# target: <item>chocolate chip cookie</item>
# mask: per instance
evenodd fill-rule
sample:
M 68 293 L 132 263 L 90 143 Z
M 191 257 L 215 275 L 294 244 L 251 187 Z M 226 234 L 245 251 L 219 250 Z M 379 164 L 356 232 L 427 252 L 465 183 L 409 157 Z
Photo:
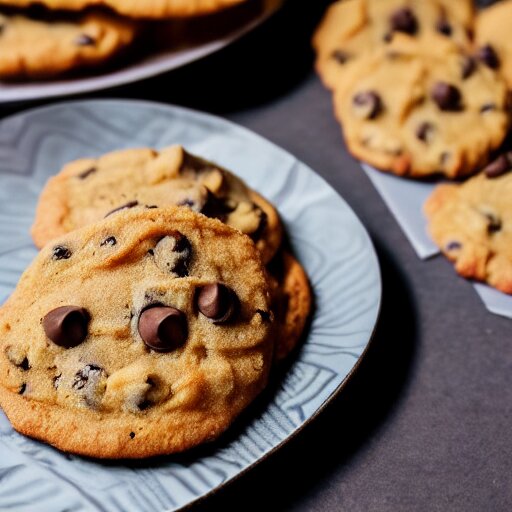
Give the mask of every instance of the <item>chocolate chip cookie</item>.
M 313 44 L 317 53 L 316 68 L 326 86 L 332 89 L 344 78 L 346 72 L 354 62 L 377 49 L 388 45 L 398 33 L 408 38 L 421 48 L 442 55 L 451 48 L 456 47 L 468 48 L 470 44 L 469 33 L 473 25 L 473 8 L 471 0 L 342 0 L 332 4 L 328 10 L 313 39 Z
M 271 278 L 272 300 L 273 309 L 275 316 L 275 328 L 276 346 L 274 356 L 277 361 L 285 359 L 295 348 L 299 344 L 312 308 L 312 295 L 308 279 L 304 269 L 294 256 L 284 249 L 276 256 L 269 266 Z
M 114 213 L 102 221 L 63 236 L 44 247 L 19 281 L 17 288 L 0 311 L 0 405 L 17 431 L 48 442 L 63 450 L 84 455 L 107 458 L 142 457 L 177 452 L 218 437 L 265 386 L 273 352 L 273 322 L 268 281 L 258 250 L 247 236 L 221 222 L 181 207 L 149 208 L 138 206 Z
M 150 1 L 124 0 L 0 0 L 0 4 L 8 6 L 24 8 L 36 4 L 42 4 L 50 9 L 55 10 L 80 11 L 87 7 L 96 6 L 108 7 L 128 17 L 161 19 L 163 18 L 195 16 L 217 12 L 241 3 L 247 0 L 154 0 Z
M 449 260 L 453 261 L 457 272 L 464 277 L 486 282 L 505 293 L 512 294 L 512 237 L 510 227 L 512 223 L 512 210 L 510 204 L 512 193 L 512 152 L 507 152 L 500 156 L 486 167 L 483 172 L 461 184 L 444 184 L 437 187 L 427 201 L 424 208 L 428 221 L 428 229 L 432 238 Z
M 506 0 L 497 3 L 481 11 L 477 17 L 475 35 L 476 42 L 478 46 L 478 57 L 492 67 L 501 71 L 508 83 L 509 87 L 512 87 L 512 39 L 510 35 L 510 25 L 512 18 L 512 0 Z
M 48 77 L 72 70 L 101 64 L 106 62 L 127 48 L 134 40 L 141 26 L 133 21 L 122 19 L 116 15 L 103 12 L 92 12 L 77 16 L 66 15 L 36 16 L 20 12 L 4 11 L 0 16 L 0 78 Z
M 398 34 L 386 48 L 362 59 L 347 71 L 344 81 L 337 86 L 334 95 L 335 112 L 343 127 L 344 137 L 349 151 L 356 157 L 382 170 L 415 178 L 438 174 L 453 178 L 470 174 L 487 161 L 490 152 L 500 146 L 510 125 L 510 112 L 507 87 L 503 79 L 486 63 L 457 51 L 446 52 L 442 57 L 423 52 L 409 39 Z
M 67 164 L 60 173 L 49 180 L 40 197 L 32 232 L 35 243 L 39 248 L 52 239 L 70 231 L 101 219 L 119 209 L 126 209 L 140 204 L 147 206 L 181 205 L 218 219 L 250 236 L 259 248 L 265 263 L 272 258 L 280 244 L 282 232 L 280 220 L 274 207 L 230 172 L 212 163 L 188 153 L 180 146 L 173 146 L 157 152 L 151 149 L 132 149 L 113 152 L 96 159 L 83 159 Z

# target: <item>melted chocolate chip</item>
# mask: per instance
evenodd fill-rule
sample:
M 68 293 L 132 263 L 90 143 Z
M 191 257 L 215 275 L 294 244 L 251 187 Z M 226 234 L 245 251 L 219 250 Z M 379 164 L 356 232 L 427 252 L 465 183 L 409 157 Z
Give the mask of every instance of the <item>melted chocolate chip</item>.
M 139 204 L 138 201 L 134 200 L 136 201 L 131 201 L 112 210 L 105 215 L 105 218 L 119 211 L 126 209 L 132 208 L 138 205 Z
M 52 255 L 52 259 L 55 260 L 69 259 L 70 258 L 72 254 L 70 250 L 67 247 L 63 246 L 55 246 L 53 250 Z
M 500 156 L 492 162 L 487 165 L 484 169 L 485 175 L 489 178 L 495 178 L 500 176 L 512 170 L 512 152 L 500 155 Z
M 265 311 L 257 308 L 256 313 L 259 314 L 264 322 L 268 322 L 271 320 L 271 316 L 270 312 Z
M 464 80 L 470 77 L 475 72 L 476 68 L 476 64 L 475 60 L 471 57 L 469 56 L 465 56 L 462 62 L 462 70 L 461 75 Z
M 27 357 L 25 357 L 19 365 L 17 365 L 18 367 L 24 371 L 28 371 L 31 368 Z
M 56 389 L 58 389 L 62 375 L 63 374 L 59 374 L 53 378 L 53 387 Z
M 76 306 L 63 306 L 50 311 L 43 319 L 42 323 L 44 331 L 48 338 L 58 345 L 65 348 L 71 348 L 76 346 L 83 342 L 87 335 L 87 330 L 89 319 L 88 312 L 83 308 Z
M 100 246 L 112 246 L 116 245 L 117 241 L 115 237 L 113 236 L 109 236 L 111 237 L 108 237 L 101 242 Z
M 361 92 L 355 95 L 353 99 L 353 104 L 355 111 L 359 117 L 367 119 L 372 119 L 376 118 L 382 109 L 382 102 L 380 96 L 374 91 L 364 91 L 366 92 Z
M 233 211 L 233 206 L 229 205 L 225 200 L 214 195 L 211 191 L 207 189 L 207 195 L 206 200 L 200 212 L 208 217 L 218 219 L 225 222 L 229 213 Z
M 98 170 L 94 167 L 92 167 L 88 169 L 79 174 L 78 173 L 78 178 L 82 180 L 86 179 L 88 177 L 96 172 Z
M 215 323 L 223 323 L 228 321 L 234 314 L 237 301 L 236 296 L 232 290 L 223 284 L 215 283 L 201 287 L 198 291 L 196 300 L 198 309 L 201 313 Z
M 433 124 L 428 122 L 423 122 L 417 127 L 416 132 L 416 137 L 420 140 L 425 143 L 429 143 L 431 140 L 435 131 Z
M 145 344 L 150 348 L 159 352 L 168 352 L 179 348 L 186 342 L 188 335 L 188 329 L 186 315 L 181 311 L 175 308 L 166 306 L 153 306 L 143 311 L 140 316 L 138 324 L 138 330 L 141 337 Z
M 251 239 L 256 242 L 261 238 L 268 224 L 268 217 L 266 213 L 254 203 L 254 207 L 259 217 L 259 222 L 258 226 L 254 232 L 250 233 Z
M 501 220 L 494 214 L 488 212 L 484 214 L 488 221 L 488 223 L 487 230 L 489 234 L 492 234 L 497 232 L 501 230 L 502 226 Z
M 450 251 L 461 249 L 462 245 L 460 242 L 456 241 L 451 241 L 447 243 L 445 247 L 445 250 Z
M 443 16 L 437 21 L 436 26 L 436 30 L 440 33 L 446 36 L 451 36 L 452 32 L 452 27 L 446 18 L 446 17 Z
M 95 45 L 96 41 L 94 38 L 86 34 L 82 34 L 75 38 L 75 45 L 78 46 L 91 46 Z
M 462 97 L 458 88 L 445 82 L 437 82 L 433 87 L 431 93 L 432 98 L 441 110 L 446 111 L 456 111 L 461 110 L 461 103 Z
M 18 394 L 23 395 L 25 392 L 27 387 L 26 383 L 22 383 L 19 389 Z
M 340 64 L 344 64 L 349 60 L 351 59 L 351 55 L 343 50 L 337 49 L 332 52 L 331 56 L 334 60 Z
M 171 272 L 175 274 L 179 277 L 185 277 L 189 275 L 189 267 L 192 254 L 192 247 L 186 236 L 178 232 L 171 234 L 161 239 L 152 250 L 156 265 L 164 272 Z
M 498 69 L 500 66 L 500 61 L 498 56 L 494 49 L 491 45 L 485 45 L 479 49 L 477 53 L 477 57 L 487 66 L 492 69 Z
M 84 400 L 87 405 L 94 407 L 98 405 L 104 392 L 107 376 L 106 372 L 99 366 L 94 364 L 88 364 L 75 374 L 75 375 L 72 385 L 73 390 Z
M 130 436 L 131 439 L 134 439 L 135 435 L 135 434 L 134 432 L 130 432 L 129 436 Z
M 410 35 L 414 35 L 418 29 L 418 23 L 416 18 L 414 14 L 411 9 L 407 8 L 401 8 L 396 10 L 391 14 L 389 22 L 390 22 L 390 27 L 392 31 L 396 31 L 406 33 Z

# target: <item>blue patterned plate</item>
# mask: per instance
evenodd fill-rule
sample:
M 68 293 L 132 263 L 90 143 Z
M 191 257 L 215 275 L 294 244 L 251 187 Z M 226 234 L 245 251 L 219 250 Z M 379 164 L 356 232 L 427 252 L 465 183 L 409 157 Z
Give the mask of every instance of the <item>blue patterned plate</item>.
M 381 295 L 380 273 L 376 256 L 365 229 L 349 207 L 325 181 L 291 155 L 251 132 L 218 118 L 178 108 L 143 102 L 121 101 L 86 101 L 57 105 L 29 111 L 0 122 L 0 300 L 4 301 L 14 287 L 21 273 L 36 254 L 29 232 L 38 195 L 47 178 L 70 160 L 126 147 L 143 146 L 160 147 L 177 143 L 234 171 L 278 206 L 295 252 L 310 276 L 316 300 L 316 308 L 307 339 L 287 370 L 228 433 L 216 443 L 177 457 L 172 456 L 136 462 L 102 462 L 64 454 L 46 445 L 17 434 L 0 410 L 0 510 L 33 511 L 161 511 L 176 510 L 226 483 L 279 447 L 315 416 L 341 388 L 368 346 L 377 318 Z

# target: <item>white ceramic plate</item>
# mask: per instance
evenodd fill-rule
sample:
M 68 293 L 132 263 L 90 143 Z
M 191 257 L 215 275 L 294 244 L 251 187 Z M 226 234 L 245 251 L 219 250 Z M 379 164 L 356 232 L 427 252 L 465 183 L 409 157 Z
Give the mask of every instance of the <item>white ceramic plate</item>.
M 285 0 L 252 0 L 253 4 L 257 4 L 256 14 L 252 16 L 238 16 L 244 21 L 237 29 L 228 29 L 222 36 L 218 35 L 214 38 L 200 43 L 194 43 L 153 53 L 142 59 L 129 63 L 118 69 L 72 78 L 41 81 L 32 81 L 11 83 L 0 81 L 0 104 L 6 103 L 75 95 L 105 89 L 130 83 L 155 76 L 178 68 L 218 51 L 236 40 L 256 27 L 278 10 Z M 231 27 L 232 20 L 222 22 Z M 221 12 L 222 17 L 229 15 Z
M 218 488 L 255 464 L 283 444 L 318 413 L 341 388 L 361 358 L 370 340 L 377 319 L 381 295 L 380 273 L 376 256 L 366 231 L 351 209 L 325 181 L 291 155 L 247 130 L 215 117 L 178 108 L 143 102 L 115 101 L 88 101 L 56 105 L 26 112 L 0 122 L 0 302 L 13 290 L 20 275 L 36 254 L 28 233 L 39 193 L 46 180 L 66 162 L 79 157 L 94 156 L 122 147 L 145 146 L 160 147 L 177 143 L 234 171 L 278 206 L 295 253 L 307 270 L 315 295 L 316 307 L 307 338 L 286 372 L 270 390 L 216 443 L 179 457 L 168 456 L 141 462 L 103 462 L 64 454 L 44 444 L 16 434 L 0 410 L 0 510 L 55 512 L 66 510 L 137 512 L 175 510 Z

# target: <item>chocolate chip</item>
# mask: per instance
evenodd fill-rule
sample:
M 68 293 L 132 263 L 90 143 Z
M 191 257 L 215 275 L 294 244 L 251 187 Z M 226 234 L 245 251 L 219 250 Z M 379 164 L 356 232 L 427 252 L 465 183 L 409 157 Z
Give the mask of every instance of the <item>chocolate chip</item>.
M 262 236 L 268 224 L 268 217 L 266 213 L 260 208 L 254 204 L 254 208 L 256 212 L 259 217 L 259 221 L 258 226 L 254 232 L 250 233 L 250 236 L 253 241 L 258 241 Z
M 146 207 L 145 205 L 146 209 L 156 209 L 159 207 L 156 205 L 146 205 Z
M 407 8 L 401 8 L 396 10 L 391 14 L 390 19 L 390 27 L 392 31 L 396 31 L 405 33 L 413 35 L 417 32 L 418 28 L 418 23 L 416 18 L 414 14 L 411 9 Z
M 512 152 L 501 155 L 496 159 L 485 167 L 484 170 L 485 175 L 489 178 L 495 178 L 500 176 L 512 170 Z
M 96 41 L 94 38 L 86 34 L 82 34 L 75 38 L 75 45 L 78 46 L 90 46 L 95 45 Z
M 129 436 L 130 436 L 131 439 L 134 439 L 135 435 L 135 434 L 134 432 L 130 432 Z
M 497 108 L 496 104 L 492 103 L 487 103 L 489 104 L 485 104 L 480 108 L 480 112 L 483 113 L 496 110 Z
M 445 247 L 445 250 L 450 251 L 461 249 L 462 245 L 460 242 L 456 241 L 451 241 L 447 243 Z
M 106 384 L 107 374 L 100 366 L 93 364 L 88 364 L 75 374 L 75 375 L 72 385 L 73 390 L 82 398 L 87 405 L 94 407 L 98 405 L 105 390 Z
M 72 254 L 70 250 L 67 247 L 63 246 L 55 246 L 53 250 L 52 255 L 52 259 L 55 260 L 69 259 L 70 258 Z
M 51 311 L 44 317 L 42 322 L 43 328 L 48 338 L 61 347 L 70 348 L 74 347 L 83 342 L 87 335 L 87 330 L 89 319 L 89 314 L 85 309 L 77 306 L 61 306 Z
M 197 297 L 197 307 L 200 312 L 215 323 L 225 323 L 234 315 L 237 300 L 236 296 L 232 290 L 223 284 L 218 283 L 214 283 L 202 287 L 198 290 Z
M 196 202 L 190 199 L 185 199 L 176 203 L 177 206 L 188 206 L 186 207 L 192 208 L 196 207 Z
M 229 213 L 233 211 L 233 206 L 229 204 L 225 199 L 215 196 L 211 191 L 207 189 L 207 194 L 205 202 L 200 211 L 204 215 L 211 218 L 215 218 L 225 222 Z
M 188 238 L 179 232 L 175 232 L 163 238 L 158 242 L 153 250 L 154 259 L 156 264 L 162 271 L 174 273 L 179 277 L 186 277 L 189 273 L 189 267 L 192 254 L 192 248 Z
M 257 308 L 256 313 L 259 314 L 264 322 L 268 322 L 271 320 L 271 316 L 270 312 L 265 311 Z
M 56 389 L 58 389 L 62 375 L 63 374 L 59 374 L 53 378 L 53 387 Z
M 176 308 L 165 306 L 152 306 L 141 313 L 138 324 L 138 331 L 145 344 L 150 348 L 156 351 L 163 352 L 168 352 L 176 349 L 182 346 L 185 342 L 188 336 L 188 329 L 186 317 L 184 313 Z
M 353 104 L 356 114 L 360 117 L 366 119 L 373 119 L 378 116 L 382 109 L 382 102 L 380 96 L 374 91 L 365 91 L 359 93 L 354 96 L 353 100 Z
M 22 383 L 19 389 L 18 394 L 22 395 L 23 394 L 25 393 L 27 387 L 26 383 Z
M 105 218 L 119 211 L 126 209 L 132 208 L 138 205 L 139 204 L 138 201 L 134 200 L 136 201 L 131 201 L 112 210 L 105 215 Z
M 446 17 L 443 16 L 437 21 L 436 26 L 436 30 L 440 33 L 446 36 L 451 36 L 452 32 L 452 28 Z
M 79 174 L 78 177 L 79 178 L 82 180 L 86 179 L 88 177 L 92 174 L 96 172 L 98 170 L 94 167 L 92 167 L 88 169 Z
M 498 56 L 494 49 L 491 45 L 486 45 L 478 49 L 477 56 L 486 66 L 492 69 L 496 69 L 500 67 L 500 61 Z
M 458 88 L 445 82 L 437 82 L 433 87 L 431 93 L 432 98 L 441 110 L 446 111 L 456 111 L 461 109 L 461 102 L 462 98 Z
M 110 236 L 102 241 L 100 244 L 100 246 L 112 246 L 116 245 L 117 241 L 115 237 L 114 236 Z
M 476 69 L 476 64 L 475 60 L 471 57 L 466 55 L 462 61 L 462 71 L 461 75 L 464 80 L 468 78 L 473 74 Z
M 501 230 L 502 226 L 501 220 L 494 214 L 489 212 L 484 213 L 484 214 L 488 221 L 488 223 L 487 230 L 489 234 L 492 234 L 497 232 Z
M 343 50 L 337 49 L 332 52 L 331 57 L 335 60 L 340 64 L 344 64 L 349 60 L 351 59 L 351 55 Z
M 423 142 L 427 143 L 431 142 L 435 129 L 432 123 L 427 122 L 423 122 L 417 127 L 416 132 L 416 137 Z
M 28 371 L 31 368 L 27 357 L 25 357 L 19 365 L 17 365 L 18 367 L 24 371 Z

